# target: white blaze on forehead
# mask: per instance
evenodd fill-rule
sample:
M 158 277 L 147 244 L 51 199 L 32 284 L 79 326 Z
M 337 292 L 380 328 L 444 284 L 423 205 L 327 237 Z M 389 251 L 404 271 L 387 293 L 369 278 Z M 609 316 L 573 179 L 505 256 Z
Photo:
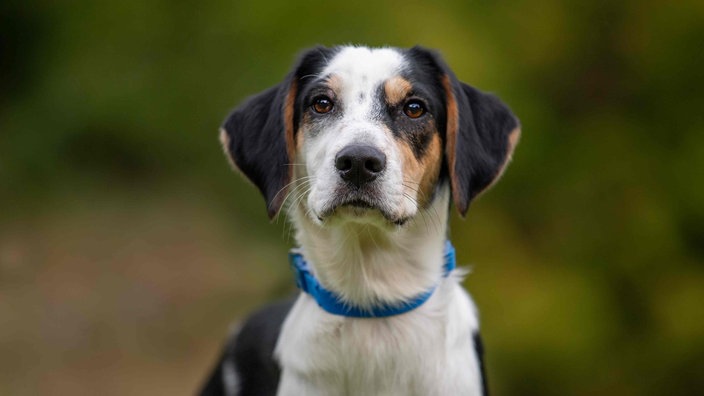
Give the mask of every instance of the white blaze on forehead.
M 336 54 L 321 75 L 333 75 L 338 77 L 341 84 L 341 92 L 338 92 L 343 102 L 347 104 L 349 110 L 353 102 L 362 106 L 355 105 L 358 109 L 367 108 L 372 103 L 375 89 L 389 79 L 399 74 L 403 68 L 404 62 L 403 56 L 395 50 L 387 48 L 372 49 L 364 47 L 346 47 Z
M 398 72 L 403 62 L 403 58 L 401 54 L 394 49 L 384 48 L 378 48 L 372 49 L 365 47 L 346 47 L 336 54 L 325 69 L 323 74 L 333 73 L 351 77 L 355 76 L 366 75 L 371 78 L 379 79 L 391 76 Z

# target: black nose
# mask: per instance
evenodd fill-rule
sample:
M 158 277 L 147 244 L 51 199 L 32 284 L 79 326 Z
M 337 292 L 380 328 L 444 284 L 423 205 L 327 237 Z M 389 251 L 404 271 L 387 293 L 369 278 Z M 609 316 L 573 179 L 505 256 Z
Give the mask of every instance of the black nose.
M 364 184 L 372 181 L 385 169 L 386 161 L 386 156 L 379 150 L 371 146 L 361 145 L 351 145 L 342 149 L 337 155 L 335 161 L 335 165 L 342 179 L 358 187 Z

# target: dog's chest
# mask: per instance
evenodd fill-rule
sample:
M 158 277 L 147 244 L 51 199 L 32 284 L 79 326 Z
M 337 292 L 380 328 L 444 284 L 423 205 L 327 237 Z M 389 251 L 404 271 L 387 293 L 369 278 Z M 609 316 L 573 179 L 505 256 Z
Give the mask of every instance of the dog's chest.
M 451 318 L 452 313 L 444 310 L 429 312 L 417 312 L 385 319 L 350 319 L 329 315 L 323 312 L 307 296 L 303 296 L 297 303 L 283 328 L 277 351 L 283 370 L 280 394 L 416 395 L 453 394 L 481 394 L 481 382 L 471 337 L 471 324 L 477 322 L 466 317 Z M 467 305 L 466 316 L 472 312 L 469 305 L 458 301 L 454 305 Z M 460 307 L 450 307 L 450 311 L 459 311 Z

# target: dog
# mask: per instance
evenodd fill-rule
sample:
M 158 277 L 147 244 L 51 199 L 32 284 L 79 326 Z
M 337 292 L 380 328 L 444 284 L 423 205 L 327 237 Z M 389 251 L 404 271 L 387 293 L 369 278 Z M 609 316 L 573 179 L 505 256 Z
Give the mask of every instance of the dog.
M 460 283 L 465 272 L 454 269 L 454 251 L 447 238 L 451 202 L 464 217 L 472 201 L 502 175 L 520 136 L 520 124 L 509 108 L 497 98 L 459 81 L 437 52 L 417 46 L 409 49 L 342 46 L 333 48 L 319 47 L 305 51 L 282 83 L 246 100 L 226 118 L 219 136 L 229 160 L 262 192 L 271 219 L 284 208 L 292 223 L 299 248 L 289 257 L 301 292 L 295 299 L 274 304 L 252 315 L 230 339 L 220 359 L 201 392 L 205 395 L 487 395 L 477 308 Z

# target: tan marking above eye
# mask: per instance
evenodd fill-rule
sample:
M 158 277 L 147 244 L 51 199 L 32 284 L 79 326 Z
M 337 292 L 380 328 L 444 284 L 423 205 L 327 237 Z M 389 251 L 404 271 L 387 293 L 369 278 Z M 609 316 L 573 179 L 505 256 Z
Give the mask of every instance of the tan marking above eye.
M 329 75 L 326 79 L 326 84 L 333 92 L 338 93 L 342 91 L 343 87 L 343 82 L 340 76 L 333 74 L 334 75 Z
M 408 95 L 412 90 L 412 86 L 409 81 L 399 76 L 390 79 L 385 82 L 384 87 L 387 102 L 392 105 L 398 104 L 405 100 Z

